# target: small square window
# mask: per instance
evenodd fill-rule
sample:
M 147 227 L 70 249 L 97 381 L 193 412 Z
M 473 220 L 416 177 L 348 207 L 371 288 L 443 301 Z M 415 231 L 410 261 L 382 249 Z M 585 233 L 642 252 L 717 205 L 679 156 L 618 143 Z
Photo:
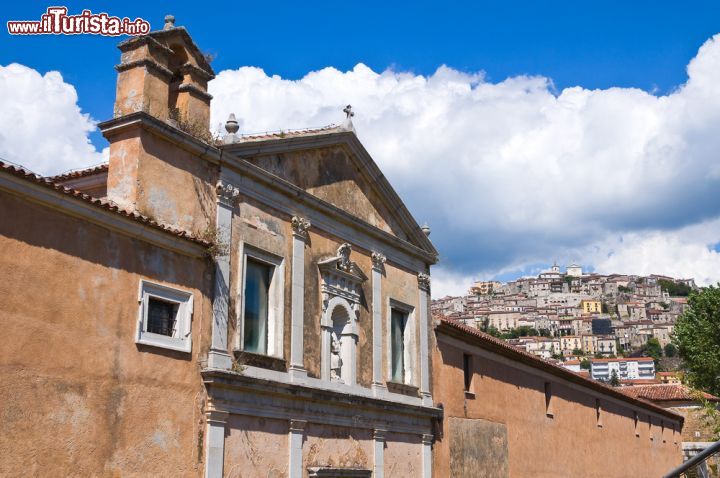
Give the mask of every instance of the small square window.
M 139 303 L 139 312 L 136 335 L 136 343 L 170 349 L 185 352 L 191 352 L 191 323 L 193 303 L 191 293 L 143 280 L 140 282 Z

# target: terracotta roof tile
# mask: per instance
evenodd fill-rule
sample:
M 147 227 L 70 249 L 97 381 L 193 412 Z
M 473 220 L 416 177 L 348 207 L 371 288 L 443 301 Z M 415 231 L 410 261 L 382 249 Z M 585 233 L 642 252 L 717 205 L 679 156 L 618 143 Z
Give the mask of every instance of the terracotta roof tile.
M 630 396 L 637 398 L 641 398 L 655 402 L 672 401 L 698 401 L 691 389 L 684 385 L 676 384 L 657 384 L 653 385 L 630 386 L 619 389 Z M 718 402 L 720 398 L 705 392 L 698 392 L 709 401 Z
M 57 175 L 46 178 L 54 182 L 59 182 L 67 180 L 72 179 L 88 176 L 108 171 L 109 167 L 109 163 L 104 163 L 97 165 L 86 168 L 75 170 L 70 171 Z
M 329 133 L 343 131 L 340 126 L 334 125 L 329 125 L 324 127 L 293 130 L 281 130 L 273 132 L 267 132 L 260 134 L 238 134 L 239 142 L 234 144 L 239 144 L 247 142 L 290 138 L 295 137 L 315 135 L 316 134 Z
M 69 188 L 54 181 L 50 178 L 43 177 L 28 171 L 24 168 L 0 161 L 0 170 L 41 186 L 54 190 L 78 200 L 91 204 L 96 207 L 102 209 L 124 216 L 132 220 L 201 245 L 205 247 L 210 247 L 210 243 L 194 236 L 188 232 L 156 221 L 146 216 L 133 211 L 128 211 L 120 207 L 112 201 L 105 199 L 98 199 L 74 189 Z

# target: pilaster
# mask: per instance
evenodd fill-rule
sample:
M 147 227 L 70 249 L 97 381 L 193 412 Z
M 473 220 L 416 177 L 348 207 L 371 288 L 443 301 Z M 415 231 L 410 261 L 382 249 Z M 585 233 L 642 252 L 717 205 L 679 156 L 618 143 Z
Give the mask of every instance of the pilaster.
M 208 355 L 208 366 L 212 368 L 227 369 L 232 369 L 232 360 L 228 352 L 228 337 L 230 262 L 230 244 L 232 244 L 232 217 L 235 202 L 239 194 L 238 188 L 226 182 L 218 181 L 216 186 L 217 196 L 216 229 L 214 263 L 215 261 L 215 277 L 213 303 L 213 315 L 211 345 Z
M 291 347 L 289 373 L 293 379 L 307 377 L 307 372 L 304 367 L 304 287 L 305 247 L 308 236 L 308 230 L 311 226 L 310 221 L 294 215 L 291 220 L 292 232 L 292 259 L 291 282 Z

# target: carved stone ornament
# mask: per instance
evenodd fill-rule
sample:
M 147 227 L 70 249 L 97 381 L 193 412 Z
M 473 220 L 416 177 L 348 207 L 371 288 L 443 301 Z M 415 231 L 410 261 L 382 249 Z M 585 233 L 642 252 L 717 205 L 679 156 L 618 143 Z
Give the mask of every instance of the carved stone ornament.
M 350 271 L 352 264 L 350 260 L 351 249 L 352 251 L 351 245 L 347 243 L 343 243 L 337 250 L 338 262 L 338 269 L 346 272 Z
M 216 185 L 217 196 L 219 202 L 225 205 L 232 206 L 235 201 L 239 195 L 239 189 L 231 184 L 222 181 L 218 181 Z
M 418 273 L 418 287 L 424 290 L 429 291 L 430 287 L 430 275 L 426 273 Z
M 372 260 L 373 268 L 377 270 L 382 270 L 383 266 L 386 261 L 386 256 L 381 253 L 377 252 L 373 252 L 371 256 Z
M 291 220 L 291 225 L 293 233 L 296 236 L 305 239 L 307 236 L 307 232 L 311 225 L 310 221 L 306 219 L 302 218 L 298 216 L 293 216 Z

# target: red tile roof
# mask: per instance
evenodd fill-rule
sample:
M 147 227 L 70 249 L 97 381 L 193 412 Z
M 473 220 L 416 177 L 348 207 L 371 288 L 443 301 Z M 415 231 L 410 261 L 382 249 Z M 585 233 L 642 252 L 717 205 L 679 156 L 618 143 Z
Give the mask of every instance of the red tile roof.
M 188 232 L 156 221 L 148 217 L 133 211 L 128 211 L 120 207 L 110 200 L 94 198 L 86 194 L 58 183 L 49 178 L 43 177 L 28 171 L 24 168 L 0 161 L 0 171 L 7 173 L 25 180 L 59 192 L 80 201 L 85 202 L 94 206 L 123 216 L 135 221 L 151 227 L 196 243 L 208 248 L 210 243 L 194 236 Z
M 693 393 L 698 393 L 706 399 L 710 401 L 716 402 L 720 401 L 720 398 L 705 392 L 693 392 L 688 386 L 677 384 L 656 384 L 654 385 L 635 386 L 623 387 L 620 390 L 632 397 L 646 399 L 654 402 L 677 401 L 698 401 L 697 396 Z
M 71 179 L 75 179 L 100 173 L 107 172 L 109 168 L 109 163 L 104 163 L 97 165 L 86 168 L 75 170 L 70 171 L 57 175 L 46 178 L 54 182 L 60 182 Z
M 576 383 L 614 397 L 671 417 L 677 420 L 684 420 L 681 416 L 642 398 L 629 395 L 620 391 L 616 388 L 591 379 L 558 365 L 551 363 L 508 343 L 503 340 L 494 337 L 477 329 L 443 316 L 433 316 L 439 322 L 435 330 L 453 332 L 465 339 L 473 338 L 473 342 L 479 343 L 494 352 L 504 355 L 509 358 Z
M 280 139 L 326 133 L 330 133 L 340 131 L 340 127 L 336 125 L 330 125 L 318 128 L 314 128 L 294 130 L 281 130 L 273 132 L 267 132 L 259 134 L 238 134 L 239 143 L 254 141 L 270 140 L 275 139 Z

